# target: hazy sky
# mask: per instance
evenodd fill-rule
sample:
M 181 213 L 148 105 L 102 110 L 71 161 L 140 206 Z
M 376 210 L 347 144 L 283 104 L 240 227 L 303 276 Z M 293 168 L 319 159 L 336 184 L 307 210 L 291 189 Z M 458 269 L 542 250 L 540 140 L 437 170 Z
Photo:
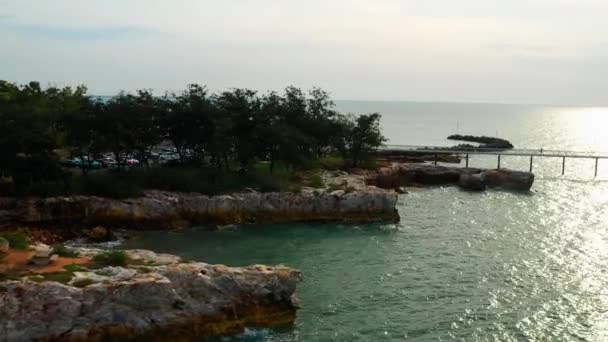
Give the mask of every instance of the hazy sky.
M 33 80 L 60 85 L 85 83 L 93 94 L 112 94 L 121 89 L 151 88 L 158 92 L 181 89 L 188 83 L 195 82 L 208 85 L 213 90 L 234 87 L 247 87 L 260 90 L 279 89 L 291 84 L 305 88 L 320 86 L 330 91 L 336 99 L 451 101 L 608 105 L 608 0 L 234 0 L 0 0 L 0 78 L 18 82 Z

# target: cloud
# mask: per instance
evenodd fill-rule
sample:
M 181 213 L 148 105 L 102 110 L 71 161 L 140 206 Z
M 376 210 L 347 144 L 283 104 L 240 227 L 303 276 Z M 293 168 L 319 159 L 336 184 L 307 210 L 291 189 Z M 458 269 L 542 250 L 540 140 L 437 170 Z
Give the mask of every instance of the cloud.
M 0 0 L 0 36 L 4 49 L 0 57 L 4 78 L 21 82 L 36 80 L 66 84 L 85 82 L 93 93 L 110 94 L 121 89 L 153 88 L 160 92 L 169 89 L 177 89 L 190 82 L 206 83 L 212 88 L 249 87 L 261 90 L 280 89 L 289 83 L 306 88 L 316 85 L 326 88 L 338 98 L 365 99 L 392 99 L 520 102 L 585 101 L 606 102 L 608 64 L 602 61 L 608 54 L 607 23 L 605 16 L 608 5 L 606 0 L 321 0 L 296 1 L 274 0 L 116 0 L 94 1 L 72 0 Z
M 152 35 L 158 33 L 157 31 L 138 27 L 123 26 L 105 27 L 66 27 L 49 25 L 33 24 L 20 24 L 0 21 L 0 28 L 6 32 L 11 32 L 20 35 L 24 35 L 37 38 L 43 38 L 52 40 L 73 41 L 91 41 L 121 39 L 128 39 Z

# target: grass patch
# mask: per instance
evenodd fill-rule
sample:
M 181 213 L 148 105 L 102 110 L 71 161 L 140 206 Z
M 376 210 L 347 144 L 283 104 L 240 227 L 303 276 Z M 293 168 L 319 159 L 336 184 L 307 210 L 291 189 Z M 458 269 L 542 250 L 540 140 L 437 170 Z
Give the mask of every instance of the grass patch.
M 70 265 L 65 265 L 63 268 L 68 272 L 74 273 L 75 272 L 80 272 L 88 270 L 84 267 L 76 264 L 68 264 Z
M 67 284 L 71 281 L 73 277 L 73 273 L 65 271 L 65 272 L 50 273 L 30 278 L 30 280 L 37 282 L 42 282 L 49 281 L 58 282 L 63 284 Z
M 23 275 L 21 272 L 9 270 L 9 271 L 4 272 L 0 273 L 0 281 L 6 281 L 10 280 L 17 281 L 21 280 L 21 279 Z
M 52 254 L 55 254 L 61 257 L 72 258 L 77 258 L 79 255 L 79 253 L 73 250 L 69 249 L 63 245 L 54 245 Z
M 93 261 L 101 265 L 108 266 L 125 266 L 129 262 L 129 258 L 127 254 L 123 251 L 109 251 L 107 252 L 99 253 L 93 257 Z
M 25 250 L 29 247 L 29 243 L 27 237 L 27 236 L 23 230 L 15 230 L 17 231 L 8 232 L 0 234 L 0 237 L 8 241 L 10 248 L 17 250 Z

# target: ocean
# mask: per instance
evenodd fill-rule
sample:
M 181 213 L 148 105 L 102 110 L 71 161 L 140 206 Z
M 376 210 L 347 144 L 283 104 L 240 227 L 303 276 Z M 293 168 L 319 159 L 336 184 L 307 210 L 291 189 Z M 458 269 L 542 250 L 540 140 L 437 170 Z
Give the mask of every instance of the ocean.
M 465 192 L 453 187 L 414 188 L 400 197 L 398 207 L 402 221 L 397 224 L 338 225 L 334 224 L 299 224 L 239 226 L 214 232 L 194 228 L 179 232 L 150 232 L 139 234 L 125 244 L 124 248 L 146 248 L 180 255 L 191 259 L 236 266 L 255 264 L 283 264 L 300 269 L 305 277 L 297 292 L 302 306 L 294 328 L 283 331 L 250 329 L 243 335 L 221 341 L 568 341 L 608 341 L 608 161 L 600 161 L 599 176 L 593 177 L 593 160 L 568 160 L 565 176 L 561 175 L 561 159 L 535 160 L 536 181 L 530 193 L 522 193 L 490 190 L 482 193 Z M 608 152 L 608 137 L 604 132 L 608 118 L 608 108 L 481 104 L 337 101 L 339 111 L 357 113 L 379 112 L 383 115 L 382 128 L 390 144 L 448 146 L 455 143 L 444 139 L 453 133 L 497 136 L 510 140 L 518 148 Z M 502 167 L 527 170 L 529 160 L 524 157 L 504 157 Z M 471 167 L 496 167 L 495 156 L 471 158 Z

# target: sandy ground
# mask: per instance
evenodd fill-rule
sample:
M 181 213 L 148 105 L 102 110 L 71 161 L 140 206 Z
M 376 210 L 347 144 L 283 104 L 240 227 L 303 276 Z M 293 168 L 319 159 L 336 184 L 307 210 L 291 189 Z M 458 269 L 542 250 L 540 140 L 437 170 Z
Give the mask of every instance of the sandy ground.
M 0 259 L 0 272 L 13 271 L 18 271 L 36 274 L 55 273 L 65 271 L 63 267 L 72 264 L 83 265 L 89 263 L 91 260 L 87 258 L 71 258 L 59 257 L 46 266 L 39 266 L 29 265 L 28 261 L 35 252 L 29 251 L 18 251 L 12 250 Z

